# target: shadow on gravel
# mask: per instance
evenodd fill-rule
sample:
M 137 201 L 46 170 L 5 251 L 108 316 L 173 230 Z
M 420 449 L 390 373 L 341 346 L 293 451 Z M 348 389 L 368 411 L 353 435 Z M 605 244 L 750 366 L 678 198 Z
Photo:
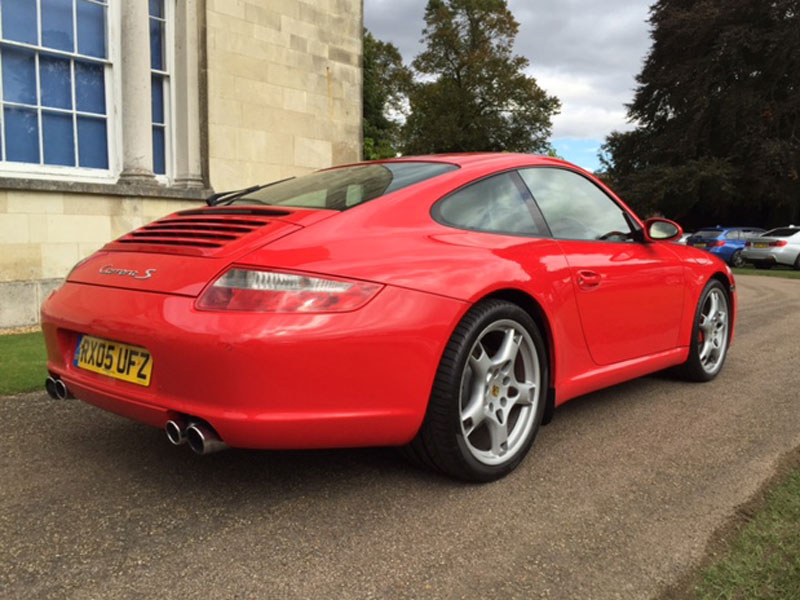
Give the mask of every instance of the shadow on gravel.
M 272 498 L 315 493 L 320 488 L 350 487 L 388 478 L 401 485 L 416 485 L 449 488 L 462 485 L 431 473 L 419 470 L 405 461 L 394 448 L 377 448 L 294 451 L 267 451 L 232 449 L 205 456 L 197 456 L 185 445 L 178 447 L 172 446 L 161 431 L 116 417 L 104 415 L 102 422 L 86 418 L 80 427 L 63 430 L 51 438 L 51 446 L 58 446 L 58 452 L 74 464 L 88 463 L 103 471 L 112 470 L 134 488 L 158 488 L 157 496 L 190 496 L 194 502 L 218 504 L 221 498 L 233 499 L 254 494 Z M 86 417 L 96 409 L 86 407 Z M 91 428 L 92 435 L 85 434 Z
M 200 506 L 256 496 L 262 500 L 273 501 L 311 494 L 364 487 L 391 480 L 391 488 L 403 487 L 434 494 L 471 486 L 410 465 L 395 448 L 291 451 L 264 451 L 232 449 L 202 457 L 196 455 L 185 445 L 177 447 L 170 445 L 162 431 L 105 413 L 78 401 L 56 404 L 34 400 L 39 417 L 26 422 L 31 430 L 20 438 L 21 452 L 30 452 L 23 447 L 46 437 L 46 446 L 33 451 L 54 469 L 64 468 L 80 477 L 95 481 L 98 476 L 113 474 L 114 478 L 134 490 L 144 490 L 154 498 L 189 496 Z M 675 386 L 675 395 L 682 393 L 678 389 L 691 384 L 675 380 L 662 372 L 577 398 L 558 408 L 552 424 L 542 428 L 532 454 L 554 452 L 579 431 L 598 426 L 598 422 L 613 423 L 630 411 L 652 408 L 654 400 L 648 392 L 666 386 Z M 105 486 L 101 478 L 96 483 L 101 489 Z

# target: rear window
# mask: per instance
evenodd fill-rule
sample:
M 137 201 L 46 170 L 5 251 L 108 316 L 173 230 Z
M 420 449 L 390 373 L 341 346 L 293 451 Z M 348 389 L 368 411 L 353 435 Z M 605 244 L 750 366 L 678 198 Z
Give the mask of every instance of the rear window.
M 401 189 L 457 169 L 457 165 L 428 162 L 398 162 L 370 164 L 326 170 L 274 184 L 236 199 L 231 204 L 251 204 L 344 210 Z
M 762 235 L 765 237 L 790 237 L 800 232 L 800 228 L 777 228 L 760 235 Z
M 701 230 L 692 235 L 694 237 L 707 238 L 715 238 L 719 236 L 722 232 L 721 230 L 711 229 L 706 230 Z

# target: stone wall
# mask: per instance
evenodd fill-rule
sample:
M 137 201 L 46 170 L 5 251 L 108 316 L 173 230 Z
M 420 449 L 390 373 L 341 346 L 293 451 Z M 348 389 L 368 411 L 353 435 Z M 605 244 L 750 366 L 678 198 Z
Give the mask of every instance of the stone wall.
M 72 266 L 111 240 L 131 230 L 169 213 L 196 205 L 187 201 L 150 198 L 13 190 L 0 191 L 0 328 L 28 326 L 37 324 L 39 319 L 39 306 L 51 289 L 59 285 Z
M 204 98 L 195 128 L 208 133 L 207 148 L 203 150 L 209 181 L 198 182 L 218 190 L 235 189 L 360 159 L 361 149 L 361 120 L 362 0 L 205 0 L 205 19 L 201 18 L 203 2 L 190 2 L 196 12 L 178 10 L 180 29 L 202 33 L 205 22 L 205 50 L 205 60 L 186 61 L 186 65 L 205 65 L 207 89 L 199 91 Z M 71 182 L 3 178 L 0 172 L 0 330 L 38 324 L 40 303 L 75 263 L 110 240 L 166 214 L 190 207 L 211 190 L 144 184 L 137 194 L 135 185 L 107 184 L 77 185 Z M 177 47 L 183 52 L 190 37 L 184 30 Z M 175 83 L 186 87 L 187 77 L 177 71 Z M 178 143 L 178 173 L 185 151 Z M 178 136 L 188 126 L 178 118 Z M 149 45 L 139 44 L 146 53 Z
M 362 77 L 362 0 L 207 0 L 207 42 L 210 176 L 212 185 L 216 190 L 233 189 L 299 174 L 316 169 L 359 160 L 361 155 Z

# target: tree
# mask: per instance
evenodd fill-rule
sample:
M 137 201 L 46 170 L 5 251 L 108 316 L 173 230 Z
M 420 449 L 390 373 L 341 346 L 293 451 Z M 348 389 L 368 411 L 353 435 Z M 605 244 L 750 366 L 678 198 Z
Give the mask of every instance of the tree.
M 404 152 L 413 154 L 445 152 L 496 151 L 543 152 L 549 149 L 547 141 L 551 130 L 551 118 L 561 108 L 558 99 L 545 93 L 533 78 L 523 73 L 530 63 L 526 58 L 513 55 L 513 45 L 519 26 L 508 8 L 505 0 L 429 0 L 425 12 L 425 28 L 422 35 L 427 48 L 412 63 L 418 77 L 409 92 L 410 113 L 403 128 Z
M 800 2 L 793 0 L 658 0 L 651 10 L 652 47 L 637 80 L 639 84 L 628 114 L 638 127 L 627 133 L 614 132 L 607 138 L 601 158 L 608 178 L 621 194 L 642 212 L 660 211 L 692 228 L 715 223 L 746 224 L 768 226 L 800 221 Z
M 399 113 L 402 109 L 411 79 L 411 72 L 403 63 L 401 55 L 397 47 L 390 43 L 378 40 L 365 28 L 364 33 L 363 62 L 363 97 L 364 157 L 369 160 L 393 157 L 397 155 L 399 124 L 397 118 L 392 118 L 391 113 Z

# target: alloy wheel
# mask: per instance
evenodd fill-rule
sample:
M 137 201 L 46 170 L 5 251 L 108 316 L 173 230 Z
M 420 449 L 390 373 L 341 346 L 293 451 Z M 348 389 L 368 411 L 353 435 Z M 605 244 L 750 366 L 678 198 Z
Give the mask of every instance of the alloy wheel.
M 541 395 L 541 375 L 537 350 L 530 333 L 520 324 L 508 318 L 491 323 L 479 335 L 472 348 L 462 374 L 459 410 L 462 435 L 467 449 L 476 460 L 487 465 L 499 465 L 509 461 L 524 448 L 533 428 Z
M 718 370 L 724 358 L 727 347 L 729 328 L 728 304 L 721 289 L 715 288 L 710 291 L 705 300 L 700 314 L 698 336 L 698 354 L 701 366 L 706 373 L 712 374 Z
M 731 265 L 736 268 L 744 267 L 745 261 L 742 255 L 742 251 L 738 249 L 731 258 Z

